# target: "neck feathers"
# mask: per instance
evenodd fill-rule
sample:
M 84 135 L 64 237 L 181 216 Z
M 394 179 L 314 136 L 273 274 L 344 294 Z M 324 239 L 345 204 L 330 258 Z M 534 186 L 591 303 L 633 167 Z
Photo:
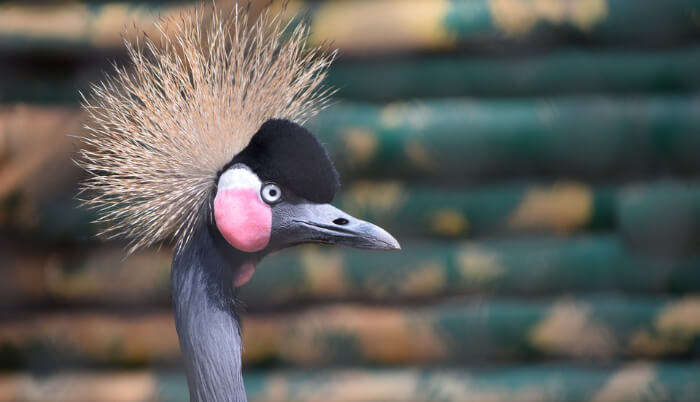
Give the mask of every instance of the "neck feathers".
M 216 232 L 208 227 L 202 227 L 187 246 L 175 254 L 172 267 L 173 300 L 176 326 L 185 363 L 191 401 L 222 402 L 245 402 L 246 398 L 241 369 L 241 340 L 239 320 L 235 310 L 235 297 L 233 289 L 234 271 L 248 262 L 243 254 L 236 254 L 230 247 L 222 248 Z

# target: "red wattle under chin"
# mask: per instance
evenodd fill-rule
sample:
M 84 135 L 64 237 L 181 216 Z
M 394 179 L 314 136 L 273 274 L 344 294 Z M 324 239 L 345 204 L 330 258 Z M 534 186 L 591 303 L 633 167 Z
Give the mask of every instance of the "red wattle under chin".
M 270 207 L 259 198 L 258 193 L 255 189 L 226 189 L 218 192 L 214 202 L 214 214 L 217 227 L 222 235 L 230 245 L 244 252 L 254 252 L 259 251 L 266 247 L 270 239 L 272 215 Z
M 255 266 L 252 262 L 248 262 L 239 267 L 234 280 L 233 285 L 236 287 L 241 287 L 251 279 L 255 271 Z

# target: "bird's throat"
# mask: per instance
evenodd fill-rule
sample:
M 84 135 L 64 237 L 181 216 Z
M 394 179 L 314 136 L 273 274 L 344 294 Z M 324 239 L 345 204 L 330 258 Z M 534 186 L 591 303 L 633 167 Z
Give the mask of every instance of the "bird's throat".
M 185 364 L 191 401 L 221 402 L 246 401 L 241 369 L 241 337 L 233 284 L 250 279 L 254 265 L 243 252 L 231 251 L 232 247 L 222 248 L 218 244 L 221 240 L 205 226 L 193 238 L 187 245 L 177 252 L 173 260 L 172 271 L 173 302 L 176 326 Z

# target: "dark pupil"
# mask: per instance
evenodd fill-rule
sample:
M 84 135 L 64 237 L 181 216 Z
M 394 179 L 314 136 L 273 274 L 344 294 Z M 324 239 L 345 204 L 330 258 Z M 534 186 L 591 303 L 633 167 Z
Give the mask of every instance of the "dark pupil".
M 277 195 L 277 191 L 274 189 L 270 189 L 269 191 L 269 195 L 272 197 L 276 196 Z

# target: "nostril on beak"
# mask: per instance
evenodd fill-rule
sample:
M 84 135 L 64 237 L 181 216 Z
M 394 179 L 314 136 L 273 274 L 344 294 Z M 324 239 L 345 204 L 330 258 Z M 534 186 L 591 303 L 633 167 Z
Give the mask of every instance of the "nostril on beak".
M 333 223 L 337 225 L 345 225 L 349 223 L 349 222 L 347 219 L 343 218 L 338 218 L 334 220 Z

